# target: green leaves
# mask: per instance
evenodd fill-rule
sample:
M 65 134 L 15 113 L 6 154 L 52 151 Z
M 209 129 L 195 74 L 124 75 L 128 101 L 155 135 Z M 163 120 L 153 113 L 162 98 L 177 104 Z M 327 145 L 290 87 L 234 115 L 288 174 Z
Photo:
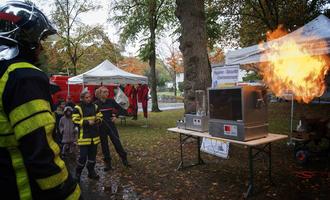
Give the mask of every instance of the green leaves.
M 265 0 L 215 0 L 206 2 L 207 24 L 207 28 L 209 39 L 209 44 L 210 48 L 214 43 L 219 43 L 228 46 L 236 46 L 234 42 L 238 42 L 242 47 L 256 44 L 265 39 L 265 33 L 270 30 L 275 30 L 281 23 L 289 32 L 293 31 L 302 26 L 322 13 L 328 14 L 327 13 L 329 9 L 325 9 L 325 7 L 327 0 L 312 0 L 308 1 L 296 0 L 275 0 L 271 1 Z
M 62 42 L 64 46 L 64 50 L 71 63 L 73 67 L 73 74 L 76 75 L 77 73 L 77 67 L 79 59 L 83 56 L 86 49 L 90 44 L 94 42 L 99 32 L 103 30 L 103 27 L 99 25 L 97 26 L 89 26 L 82 23 L 79 18 L 80 15 L 87 12 L 96 10 L 100 8 L 100 5 L 95 4 L 93 0 L 55 0 L 55 8 L 52 13 L 52 17 L 56 24 L 58 28 L 58 32 L 61 37 Z
M 151 34 L 150 32 L 152 29 L 157 32 L 156 37 L 160 34 L 164 32 L 168 28 L 177 25 L 175 16 L 174 15 L 175 6 L 175 2 L 171 0 L 116 0 L 111 10 L 114 16 L 109 19 L 111 21 L 120 26 L 121 32 L 120 39 L 121 43 L 125 44 L 131 42 L 141 42 L 142 44 L 140 51 L 140 57 L 145 60 L 149 58 L 148 54 L 151 52 L 150 45 L 150 40 Z

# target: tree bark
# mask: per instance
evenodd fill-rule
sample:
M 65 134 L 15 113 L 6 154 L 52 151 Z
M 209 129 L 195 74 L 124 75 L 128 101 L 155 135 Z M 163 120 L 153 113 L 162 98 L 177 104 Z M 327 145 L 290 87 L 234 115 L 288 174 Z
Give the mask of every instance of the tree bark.
M 174 95 L 176 98 L 177 94 L 177 90 L 176 77 L 176 73 L 174 70 L 174 77 L 173 81 L 174 89 Z
M 195 90 L 206 90 L 211 84 L 211 70 L 208 58 L 207 49 L 207 43 L 206 22 L 204 6 L 204 0 L 176 0 L 177 7 L 175 13 L 180 22 L 182 29 L 181 35 L 179 39 L 180 43 L 180 49 L 182 53 L 183 57 L 184 75 L 184 101 L 185 113 L 196 112 L 195 97 Z
M 156 50 L 155 46 L 156 38 L 155 32 L 156 26 L 155 11 L 156 13 L 156 2 L 152 0 L 149 6 L 149 20 L 150 40 L 150 49 L 149 60 L 149 64 L 151 71 L 151 93 L 152 103 L 152 107 L 151 111 L 154 112 L 160 112 L 160 110 L 158 106 L 157 91 L 156 69 L 155 64 L 156 66 L 156 55 L 155 50 Z

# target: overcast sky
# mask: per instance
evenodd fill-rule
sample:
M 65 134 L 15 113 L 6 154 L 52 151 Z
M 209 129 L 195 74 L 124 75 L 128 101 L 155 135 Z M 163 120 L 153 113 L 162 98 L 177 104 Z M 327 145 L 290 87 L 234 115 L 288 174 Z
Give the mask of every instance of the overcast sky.
M 111 41 L 118 44 L 119 38 L 119 27 L 116 27 L 113 23 L 107 22 L 108 15 L 110 6 L 112 0 L 94 0 L 95 3 L 99 3 L 101 5 L 101 9 L 94 12 L 89 12 L 85 14 L 80 15 L 80 18 L 83 23 L 91 25 L 98 24 L 102 24 L 104 27 Z M 169 47 L 172 43 L 172 39 L 168 37 L 164 37 L 158 42 L 157 49 L 157 53 L 161 59 L 163 59 L 170 56 Z M 35 3 L 41 11 L 45 13 L 48 17 L 50 16 L 52 0 L 30 0 Z M 126 45 L 124 55 L 127 56 L 136 56 L 140 45 L 137 41 L 136 43 Z M 177 41 L 174 45 L 177 50 L 179 50 Z M 0 4 L 6 1 L 8 0 L 0 0 Z

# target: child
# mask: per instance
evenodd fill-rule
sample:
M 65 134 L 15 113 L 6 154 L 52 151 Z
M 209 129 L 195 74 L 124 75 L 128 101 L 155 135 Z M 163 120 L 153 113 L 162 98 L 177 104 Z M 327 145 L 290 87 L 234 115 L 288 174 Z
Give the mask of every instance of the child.
M 61 117 L 59 124 L 60 133 L 62 134 L 62 142 L 63 146 L 62 151 L 62 156 L 66 156 L 67 153 L 71 154 L 72 153 L 74 148 L 75 136 L 74 125 L 72 121 L 72 113 L 73 109 L 71 107 L 67 106 L 64 109 L 64 115 L 65 116 Z
M 97 146 L 100 141 L 99 132 L 98 127 L 102 120 L 102 114 L 99 110 L 96 104 L 92 103 L 92 95 L 88 90 L 84 90 L 80 96 L 81 100 L 80 104 L 75 106 L 72 116 L 72 119 L 75 124 L 79 125 L 80 129 L 79 136 L 77 141 L 80 151 L 79 157 L 76 170 L 76 178 L 80 183 L 80 177 L 83 170 L 87 161 L 88 177 L 95 180 L 99 179 L 99 175 L 96 173 L 95 168 L 96 160 Z

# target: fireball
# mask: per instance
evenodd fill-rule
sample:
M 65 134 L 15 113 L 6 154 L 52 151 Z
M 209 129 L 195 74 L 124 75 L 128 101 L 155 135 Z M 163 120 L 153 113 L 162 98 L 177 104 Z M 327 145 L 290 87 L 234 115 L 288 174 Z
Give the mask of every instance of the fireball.
M 308 103 L 316 97 L 320 97 L 326 89 L 325 77 L 329 69 L 329 58 L 325 55 L 313 55 L 311 49 L 326 47 L 326 42 L 319 40 L 316 37 L 313 43 L 304 42 L 299 36 L 283 38 L 266 43 L 261 43 L 258 47 L 265 51 L 262 55 L 261 60 L 267 60 L 267 62 L 263 62 L 260 66 L 260 71 L 264 81 L 276 96 L 280 97 L 289 92 L 293 94 L 295 99 L 300 102 Z M 288 33 L 282 31 L 280 26 L 276 31 L 268 33 L 267 34 L 268 41 Z

